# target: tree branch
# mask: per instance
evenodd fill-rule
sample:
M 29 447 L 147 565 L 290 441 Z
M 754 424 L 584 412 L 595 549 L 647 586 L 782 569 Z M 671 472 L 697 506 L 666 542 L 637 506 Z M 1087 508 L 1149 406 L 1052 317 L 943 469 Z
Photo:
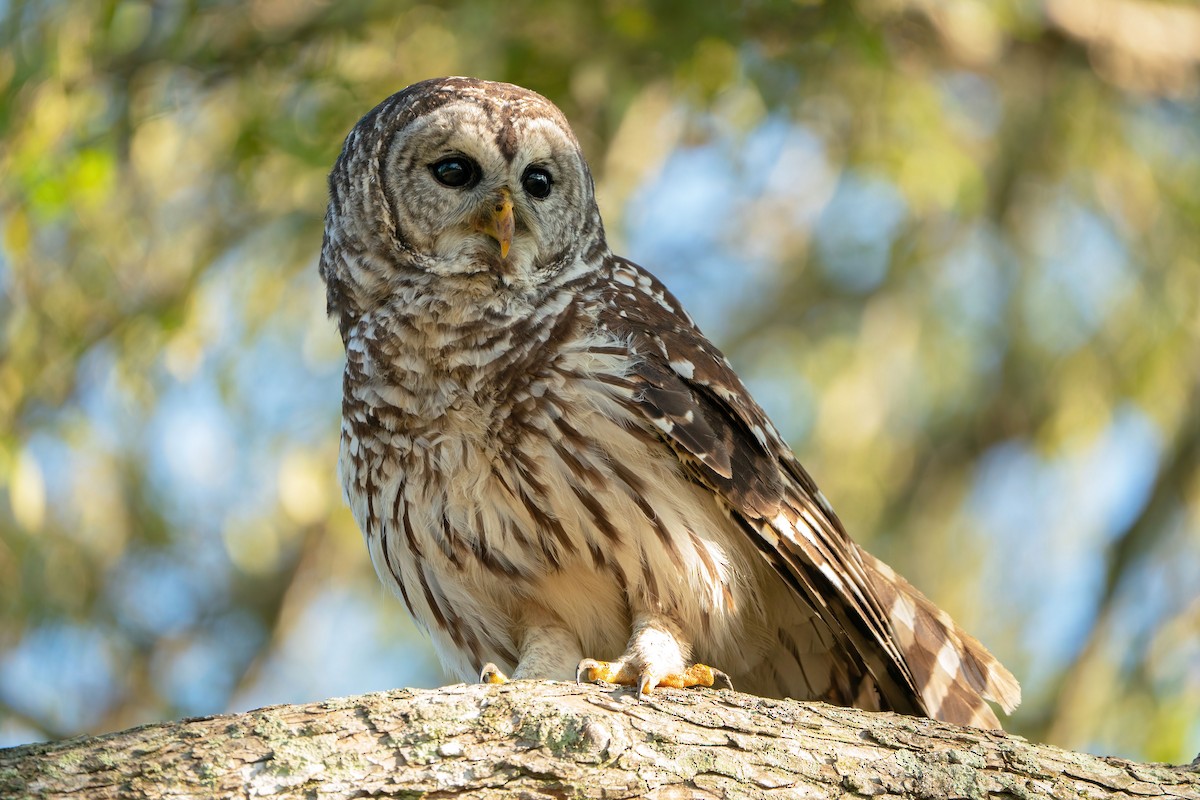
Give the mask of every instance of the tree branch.
M 1034 798 L 1200 797 L 1200 771 L 1193 767 L 1146 764 L 1069 752 L 998 733 L 953 726 L 923 719 L 790 701 L 767 700 L 734 692 L 663 690 L 639 703 L 626 690 L 545 682 L 519 682 L 502 686 L 458 685 L 436 690 L 400 690 L 299 706 L 277 706 L 244 713 L 149 725 L 103 736 L 0 750 L 0 796 L 98 798 L 256 797 L 466 797 L 724 798 L 749 797 Z

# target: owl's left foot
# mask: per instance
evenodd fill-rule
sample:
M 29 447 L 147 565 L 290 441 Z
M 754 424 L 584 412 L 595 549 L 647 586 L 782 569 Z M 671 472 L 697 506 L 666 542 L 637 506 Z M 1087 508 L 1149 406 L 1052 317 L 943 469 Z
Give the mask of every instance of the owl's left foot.
M 578 665 L 576 676 L 577 682 L 604 682 L 637 687 L 639 697 L 645 697 L 655 688 L 661 687 L 682 688 L 700 687 L 733 689 L 732 681 L 726 673 L 707 665 L 698 663 L 688 666 L 683 672 L 658 675 L 647 669 L 633 670 L 625 661 L 607 662 L 584 658 Z
M 479 682 L 483 684 L 503 684 L 509 682 L 509 678 L 502 672 L 498 668 L 494 663 L 489 662 L 482 668 L 479 679 Z

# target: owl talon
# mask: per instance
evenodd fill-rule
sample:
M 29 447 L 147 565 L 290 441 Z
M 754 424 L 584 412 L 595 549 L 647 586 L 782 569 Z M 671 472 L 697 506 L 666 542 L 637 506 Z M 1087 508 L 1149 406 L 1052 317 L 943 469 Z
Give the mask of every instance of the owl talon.
M 710 688 L 721 689 L 726 689 L 733 690 L 733 685 L 732 680 L 728 674 L 723 671 L 713 668 L 711 668 L 713 676 L 713 681 Z
M 494 665 L 496 664 L 488 662 L 482 669 L 480 673 L 479 682 L 483 684 L 490 684 L 497 685 L 509 682 L 509 678 Z

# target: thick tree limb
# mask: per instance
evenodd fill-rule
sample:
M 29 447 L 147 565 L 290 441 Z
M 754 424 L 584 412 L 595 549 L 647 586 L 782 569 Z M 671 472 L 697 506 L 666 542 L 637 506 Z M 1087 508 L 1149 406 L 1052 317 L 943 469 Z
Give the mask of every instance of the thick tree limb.
M 913 718 L 806 703 L 766 700 L 734 692 L 663 690 L 641 703 L 624 690 L 541 682 L 521 682 L 500 686 L 452 686 L 437 690 L 401 690 L 302 706 L 277 706 L 244 713 L 145 726 L 105 736 L 0 750 L 0 796 L 98 798 L 271 797 L 351 797 L 674 798 L 807 797 L 972 798 L 1200 798 L 1200 770 L 1096 757 L 1033 744 L 1019 738 Z

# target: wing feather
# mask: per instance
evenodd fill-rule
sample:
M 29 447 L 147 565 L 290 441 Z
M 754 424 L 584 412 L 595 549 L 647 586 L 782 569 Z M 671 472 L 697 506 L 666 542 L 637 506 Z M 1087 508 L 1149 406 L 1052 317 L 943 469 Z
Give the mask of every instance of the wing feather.
M 934 716 L 987 727 L 999 726 L 980 694 L 1010 706 L 1017 683 L 976 641 L 957 629 L 947 616 L 851 540 L 834 512 L 720 352 L 703 336 L 670 293 L 655 278 L 630 261 L 613 259 L 615 276 L 600 324 L 628 342 L 637 357 L 630 379 L 636 387 L 630 402 L 679 457 L 694 479 L 711 489 L 784 580 L 825 622 L 845 656 L 872 675 L 885 707 L 901 712 Z M 897 630 L 895 616 L 911 610 L 921 618 L 913 630 Z M 969 689 L 966 698 L 948 691 L 946 684 L 959 678 Z M 914 640 L 908 645 L 915 658 L 904 651 L 905 637 Z M 955 667 L 954 674 L 945 674 L 945 662 Z M 952 654 L 939 649 L 949 640 Z M 856 697 L 836 698 L 851 705 Z M 980 652 L 990 661 L 980 663 Z

